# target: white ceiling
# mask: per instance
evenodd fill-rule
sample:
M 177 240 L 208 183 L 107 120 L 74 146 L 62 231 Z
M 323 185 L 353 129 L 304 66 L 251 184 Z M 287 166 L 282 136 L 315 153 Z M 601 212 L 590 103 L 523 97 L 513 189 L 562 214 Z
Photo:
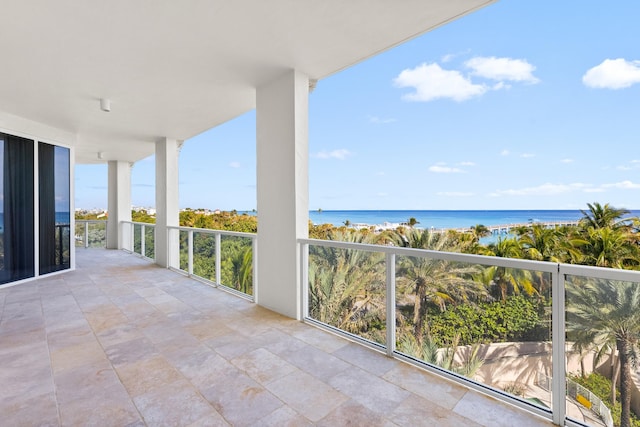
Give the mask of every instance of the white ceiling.
M 76 159 L 77 163 L 98 163 L 97 153 L 102 151 L 104 160 L 136 161 L 153 153 L 155 140 L 162 137 L 185 140 L 255 108 L 255 88 L 275 78 L 288 69 L 297 69 L 318 80 L 495 1 L 491 0 L 97 0 L 0 0 L 2 21 L 0 28 L 0 111 L 75 133 L 77 137 Z M 99 98 L 109 98 L 113 104 L 111 113 L 100 112 Z

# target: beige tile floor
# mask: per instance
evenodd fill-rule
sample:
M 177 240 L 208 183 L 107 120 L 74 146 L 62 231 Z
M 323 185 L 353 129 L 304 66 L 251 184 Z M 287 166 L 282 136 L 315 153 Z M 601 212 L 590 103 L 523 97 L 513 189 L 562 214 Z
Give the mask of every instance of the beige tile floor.
M 0 426 L 293 426 L 550 426 L 549 422 L 321 330 L 281 316 L 242 299 L 119 251 L 78 249 L 78 270 L 0 290 Z

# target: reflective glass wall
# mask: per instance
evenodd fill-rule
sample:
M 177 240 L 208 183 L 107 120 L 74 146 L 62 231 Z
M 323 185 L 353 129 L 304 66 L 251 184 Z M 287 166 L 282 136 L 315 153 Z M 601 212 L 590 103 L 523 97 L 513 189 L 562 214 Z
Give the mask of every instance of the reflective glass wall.
M 69 149 L 8 134 L 0 133 L 0 284 L 12 282 L 33 277 L 37 274 L 43 274 L 70 268 L 70 153 Z M 35 198 L 36 192 L 38 196 L 37 216 Z M 38 171 L 33 167 L 37 156 Z M 36 271 L 36 252 L 38 256 L 38 266 Z M 36 234 L 36 220 L 38 225 Z
M 2 181 L 2 222 L 1 254 L 2 264 L 0 272 L 0 283 L 12 282 L 34 276 L 34 144 L 32 140 L 4 134 L 0 134 L 0 145 L 2 145 L 2 170 L 0 174 Z
M 70 268 L 70 191 L 69 170 L 70 166 L 69 149 L 40 142 L 38 150 L 39 156 L 38 168 L 39 172 L 39 262 L 40 274 L 44 274 Z

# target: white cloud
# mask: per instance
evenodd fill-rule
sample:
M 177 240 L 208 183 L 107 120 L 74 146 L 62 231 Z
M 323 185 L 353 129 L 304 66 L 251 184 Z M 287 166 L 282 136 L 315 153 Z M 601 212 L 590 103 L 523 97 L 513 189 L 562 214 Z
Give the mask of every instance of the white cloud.
M 368 119 L 370 123 L 379 124 L 385 124 L 392 123 L 397 121 L 397 119 L 393 118 L 383 118 L 376 116 L 369 116 Z
M 635 183 L 628 180 L 617 182 L 618 183 L 601 184 L 597 186 L 590 184 L 582 183 L 560 184 L 546 183 L 539 186 L 516 189 L 498 190 L 489 194 L 490 197 L 511 196 L 551 196 L 573 192 L 596 193 L 602 193 L 610 189 L 635 190 L 640 190 L 640 183 Z
M 441 62 L 446 63 L 451 61 L 458 55 L 454 54 L 445 54 L 447 55 L 443 55 L 441 59 Z
M 500 155 L 503 156 L 508 156 L 510 154 L 509 150 L 504 149 L 504 150 L 501 151 Z
M 468 192 L 438 192 L 435 194 L 439 196 L 454 197 L 469 197 L 474 195 L 474 193 Z
M 434 165 L 430 167 L 427 169 L 431 172 L 438 173 L 464 173 L 464 171 L 463 170 L 458 168 L 445 166 L 438 165 Z
M 616 167 L 617 170 L 625 171 L 632 170 L 633 168 L 628 166 L 622 165 Z
M 519 156 L 522 158 L 531 158 L 535 157 L 535 154 L 529 153 L 524 153 Z
M 414 68 L 404 70 L 392 81 L 395 86 L 401 88 L 413 88 L 414 92 L 403 95 L 403 100 L 426 102 L 438 99 L 450 99 L 460 102 L 483 95 L 488 91 L 493 90 L 508 89 L 512 86 L 508 82 L 516 82 L 532 84 L 538 83 L 539 79 L 533 76 L 534 66 L 525 60 L 508 58 L 484 57 L 476 57 L 464 62 L 465 67 L 470 69 L 468 75 L 458 70 L 446 70 L 436 63 L 424 63 Z M 471 76 L 497 81 L 495 84 L 478 83 L 471 81 Z M 441 62 L 446 63 L 456 56 L 451 54 L 443 57 Z
M 384 176 L 387 174 L 383 171 L 379 171 L 381 172 L 377 172 L 376 175 L 377 176 Z
M 518 189 L 499 190 L 492 193 L 489 195 L 496 196 L 537 196 L 541 195 L 545 196 L 561 194 L 574 191 L 586 191 L 593 186 L 589 184 L 580 183 L 564 184 L 558 184 L 546 183 L 539 186 L 533 187 L 529 187 Z
M 570 164 L 568 163 L 573 163 L 574 161 L 574 160 L 570 158 L 566 158 L 561 160 L 561 163 Z
M 424 63 L 414 68 L 403 70 L 393 81 L 395 86 L 401 88 L 413 88 L 415 92 L 403 95 L 403 99 L 409 101 L 420 101 L 425 102 L 443 98 L 448 98 L 459 102 L 467 100 L 471 98 L 483 95 L 488 89 L 486 85 L 482 84 L 474 84 L 466 77 L 456 70 L 444 70 L 436 63 L 430 64 Z
M 381 192 L 377 193 L 377 196 L 380 197 L 387 197 L 388 195 L 389 194 L 384 192 Z
M 640 61 L 628 61 L 622 58 L 616 59 L 606 59 L 600 64 L 588 70 L 582 78 L 582 82 L 587 86 L 593 88 L 618 89 L 626 88 L 636 83 L 640 83 Z
M 600 187 L 607 188 L 628 189 L 640 189 L 640 184 L 638 183 L 634 183 L 628 180 L 627 180 L 616 183 L 606 184 L 604 184 Z
M 441 57 L 441 61 L 442 63 L 446 63 L 451 61 L 457 57 L 469 54 L 472 50 L 468 49 L 467 50 L 456 53 L 454 53 L 446 54 Z
M 489 57 L 475 57 L 465 62 L 465 66 L 472 69 L 471 74 L 481 77 L 502 82 L 507 81 L 522 82 L 532 84 L 538 83 L 540 80 L 533 75 L 533 71 L 537 68 L 525 60 L 520 59 Z
M 240 168 L 241 166 L 241 164 L 239 162 L 235 161 L 229 163 L 229 167 L 234 168 Z
M 345 160 L 349 156 L 353 154 L 347 149 L 337 149 L 330 151 L 321 151 L 312 155 L 312 157 L 323 159 L 332 159 Z
M 490 88 L 493 90 L 510 89 L 512 86 L 503 82 L 499 82 L 495 84 Z

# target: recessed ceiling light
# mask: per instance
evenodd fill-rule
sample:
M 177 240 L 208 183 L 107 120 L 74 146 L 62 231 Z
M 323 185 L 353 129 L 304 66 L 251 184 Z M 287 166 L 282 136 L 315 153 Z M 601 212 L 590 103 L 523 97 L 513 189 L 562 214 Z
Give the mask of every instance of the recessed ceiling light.
M 103 98 L 101 99 L 100 100 L 100 107 L 102 111 L 106 112 L 110 112 L 111 110 L 111 102 L 109 99 Z

